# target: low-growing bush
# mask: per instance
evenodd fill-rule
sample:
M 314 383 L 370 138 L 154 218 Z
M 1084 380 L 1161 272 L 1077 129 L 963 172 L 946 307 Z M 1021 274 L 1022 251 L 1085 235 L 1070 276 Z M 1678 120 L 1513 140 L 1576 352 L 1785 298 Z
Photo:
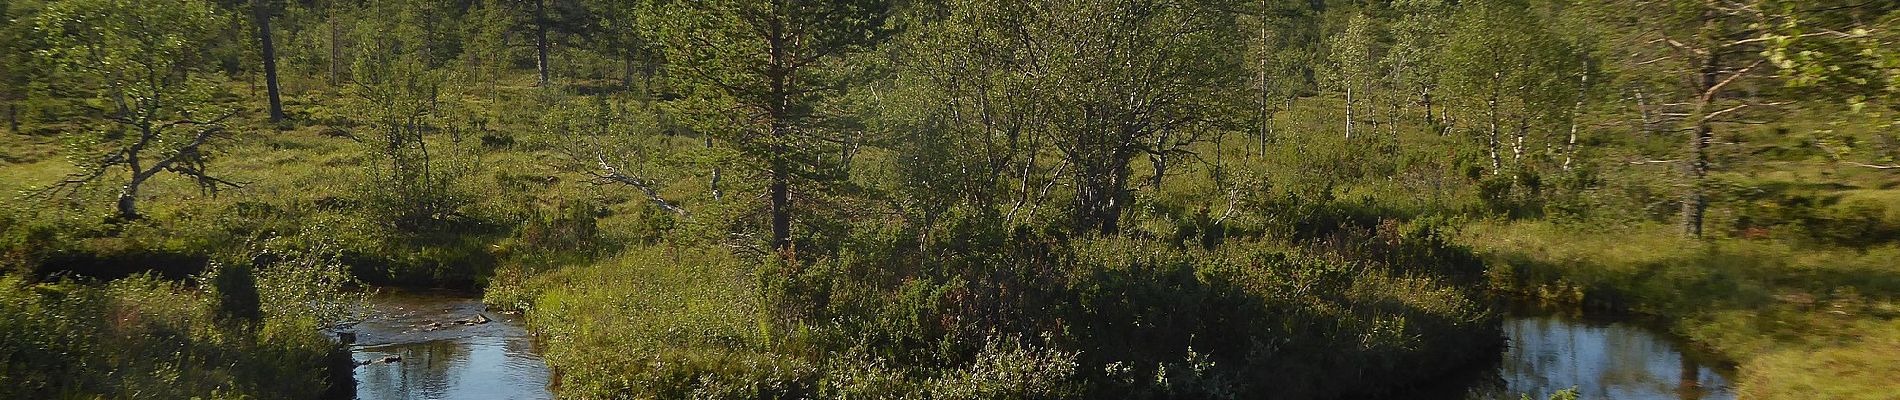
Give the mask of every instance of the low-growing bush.
M 216 314 L 216 301 L 182 285 L 142 275 L 97 285 L 71 281 L 31 284 L 16 275 L 0 276 L 0 381 L 0 398 L 255 398 L 305 399 L 322 397 L 334 383 L 329 371 L 339 357 L 348 358 L 330 341 L 319 334 L 314 319 L 267 319 L 259 327 L 224 322 Z
M 1446 246 L 1441 236 L 1392 228 L 1388 256 L 1350 259 L 1331 252 L 1310 253 L 1265 243 L 1226 243 L 1212 250 L 1180 248 L 1167 239 L 1069 239 L 1059 232 L 1004 228 L 987 216 L 954 214 L 925 240 L 908 228 L 866 231 L 847 239 L 844 253 L 812 260 L 748 262 L 723 250 L 662 244 L 634 248 L 599 265 L 565 268 L 523 280 L 528 289 L 489 293 L 490 301 L 523 306 L 546 341 L 550 364 L 560 372 L 563 393 L 580 397 L 661 398 L 691 395 L 718 398 L 863 397 L 971 398 L 1246 398 L 1271 394 L 1287 398 L 1318 398 L 1377 393 L 1436 376 L 1422 365 L 1461 365 L 1498 346 L 1495 319 L 1469 291 L 1438 276 L 1440 267 L 1391 265 L 1386 262 L 1442 262 L 1442 257 L 1405 246 Z

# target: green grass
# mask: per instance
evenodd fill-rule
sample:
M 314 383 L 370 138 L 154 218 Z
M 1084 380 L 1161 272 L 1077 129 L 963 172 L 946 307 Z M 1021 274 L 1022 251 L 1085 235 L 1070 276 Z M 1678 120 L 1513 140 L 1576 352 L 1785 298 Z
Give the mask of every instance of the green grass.
M 490 289 L 486 300 L 492 304 L 525 308 L 538 335 L 543 339 L 546 360 L 560 372 L 562 395 L 579 398 L 642 397 L 683 397 L 701 394 L 731 398 L 796 384 L 809 378 L 812 366 L 799 360 L 769 352 L 771 343 L 756 293 L 750 289 L 753 279 L 748 268 L 724 251 L 661 246 L 636 249 L 594 265 L 562 268 L 515 284 Z

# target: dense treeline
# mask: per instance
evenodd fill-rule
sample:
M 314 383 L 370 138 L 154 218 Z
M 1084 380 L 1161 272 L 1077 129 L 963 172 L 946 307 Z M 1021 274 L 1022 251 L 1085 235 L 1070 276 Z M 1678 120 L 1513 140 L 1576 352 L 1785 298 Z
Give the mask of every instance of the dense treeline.
M 0 376 L 20 377 L 20 396 L 131 395 L 144 381 L 108 386 L 99 363 L 47 356 L 45 338 L 81 330 L 96 313 L 156 314 L 153 324 L 113 326 L 76 343 L 158 349 L 183 339 L 182 361 L 212 351 L 282 352 L 268 371 L 326 368 L 314 328 L 345 318 L 341 302 L 321 311 L 287 311 L 270 293 L 329 299 L 362 283 L 483 289 L 490 303 L 527 310 L 573 397 L 929 397 L 933 398 L 1250 397 L 1324 398 L 1385 393 L 1436 378 L 1431 367 L 1480 362 L 1497 344 L 1488 293 L 1514 294 L 1686 320 L 1677 330 L 1742 362 L 1745 393 L 1769 398 L 1813 391 L 1801 375 L 1754 361 L 1856 353 L 1893 334 L 1894 248 L 1899 237 L 1900 3 L 1848 0 L 936 1 L 416 0 L 366 1 L 0 0 L 0 115 L 7 119 L 0 188 L 19 193 L 0 217 L 1 322 L 9 325 Z M 229 373 L 187 377 L 180 396 L 310 396 L 240 364 Z M 1622 235 L 1667 241 L 1641 256 L 1550 243 L 1600 243 Z M 228 300 L 234 286 L 265 293 L 264 312 Z M 185 297 L 164 308 L 121 310 L 141 297 Z M 1842 254 L 1854 260 L 1819 266 L 1812 258 Z M 1731 268 L 1734 253 L 1751 254 L 1755 265 Z M 300 292 L 281 282 L 322 282 Z M 19 373 L 53 365 L 65 374 Z

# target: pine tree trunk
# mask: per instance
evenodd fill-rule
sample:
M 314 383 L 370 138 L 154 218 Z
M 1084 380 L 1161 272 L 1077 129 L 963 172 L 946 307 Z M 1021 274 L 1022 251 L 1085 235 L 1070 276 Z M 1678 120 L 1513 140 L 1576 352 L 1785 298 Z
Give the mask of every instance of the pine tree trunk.
M 779 146 L 774 150 L 781 153 L 772 163 L 771 180 L 768 190 L 773 248 L 778 251 L 786 251 L 792 249 L 791 222 L 792 205 L 789 194 L 790 178 L 789 163 L 784 160 L 783 146 Z
M 329 43 L 329 54 L 330 54 L 328 67 L 329 77 L 329 84 L 335 86 L 340 84 L 341 45 L 342 35 L 341 28 L 337 21 L 338 17 L 332 16 L 329 21 L 330 38 Z
M 635 86 L 634 83 L 636 73 L 635 62 L 632 56 L 626 56 L 624 60 L 624 68 L 623 85 L 625 89 L 629 91 L 633 90 Z
M 767 38 L 769 62 L 765 73 L 770 81 L 769 132 L 771 147 L 769 166 L 768 200 L 770 211 L 773 248 L 783 256 L 793 257 L 793 241 L 791 229 L 792 215 L 790 192 L 791 170 L 791 158 L 790 149 L 786 144 L 792 134 L 790 81 L 795 72 L 785 48 L 789 45 L 782 22 L 774 20 L 770 25 Z
M 20 123 L 18 117 L 18 105 L 10 101 L 6 103 L 6 115 L 9 133 L 20 134 Z
M 253 0 L 255 19 L 259 29 L 258 36 L 262 49 L 262 64 L 264 69 L 271 122 L 279 122 L 285 119 L 281 101 L 274 45 L 270 23 L 271 18 L 267 0 Z

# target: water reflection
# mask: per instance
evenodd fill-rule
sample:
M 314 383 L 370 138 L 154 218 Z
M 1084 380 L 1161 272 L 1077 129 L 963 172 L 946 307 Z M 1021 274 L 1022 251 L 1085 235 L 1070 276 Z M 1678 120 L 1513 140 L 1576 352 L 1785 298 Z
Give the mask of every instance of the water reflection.
M 1499 371 L 1508 393 L 1546 394 L 1575 386 L 1587 399 L 1665 399 L 1720 400 L 1735 398 L 1727 380 L 1720 371 L 1707 365 L 1695 355 L 1685 354 L 1669 338 L 1633 324 L 1593 322 L 1552 315 L 1509 317 L 1502 328 L 1511 346 L 1504 356 Z
M 356 373 L 359 399 L 462 399 L 484 398 L 507 399 L 544 399 L 553 397 L 547 388 L 549 374 L 544 362 L 531 351 L 532 344 L 524 338 L 473 337 L 459 340 L 447 340 L 359 349 L 358 359 L 371 360 L 393 355 L 402 357 L 402 361 L 391 363 L 373 363 L 359 368 Z
M 1539 399 L 1555 391 L 1576 387 L 1584 399 L 1667 399 L 1734 400 L 1727 369 L 1717 368 L 1711 359 L 1685 350 L 1667 336 L 1635 324 L 1544 313 L 1531 309 L 1514 309 L 1502 321 L 1501 331 L 1510 345 L 1492 365 L 1467 371 L 1463 378 L 1441 380 L 1432 387 L 1413 388 L 1385 397 L 1397 399 L 1517 399 L 1526 394 Z M 356 360 L 373 361 L 396 355 L 402 360 L 394 363 L 372 362 L 356 369 L 358 399 L 551 399 L 550 373 L 519 320 L 509 315 L 486 312 L 478 301 L 465 298 L 412 294 L 378 296 L 371 317 L 352 328 L 361 344 L 353 349 Z M 462 323 L 477 314 L 493 320 L 485 323 Z
M 360 345 L 353 348 L 353 357 L 360 362 L 369 362 L 356 368 L 357 398 L 368 400 L 397 399 L 546 399 L 554 397 L 548 387 L 550 372 L 519 320 L 507 315 L 486 312 L 478 301 L 465 298 L 423 294 L 392 294 L 375 297 L 375 307 L 368 319 L 354 326 Z M 478 315 L 489 322 L 463 323 Z M 399 357 L 399 361 L 383 362 L 393 357 Z
M 1639 399 L 1730 400 L 1736 397 L 1730 386 L 1728 369 L 1720 368 L 1713 358 L 1691 351 L 1666 335 L 1637 324 L 1608 320 L 1588 319 L 1575 315 L 1561 315 L 1524 308 L 1509 310 L 1502 323 L 1501 332 L 1508 341 L 1508 347 L 1493 364 L 1467 371 L 1463 375 L 1385 397 L 1394 399 L 1517 400 L 1526 395 L 1540 400 L 1553 393 L 1575 387 L 1583 399 L 1633 400 Z

